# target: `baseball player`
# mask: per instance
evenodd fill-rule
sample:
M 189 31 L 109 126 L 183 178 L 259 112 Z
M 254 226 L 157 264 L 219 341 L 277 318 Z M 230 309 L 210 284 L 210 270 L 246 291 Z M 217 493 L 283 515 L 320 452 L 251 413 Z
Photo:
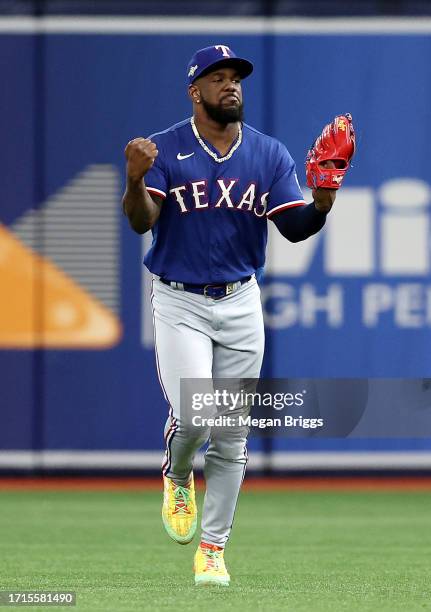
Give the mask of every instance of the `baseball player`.
M 164 494 L 162 516 L 167 533 L 179 544 L 189 544 L 196 530 L 197 516 L 193 477 L 193 458 L 198 449 L 208 441 L 204 469 L 206 488 L 201 521 L 201 539 L 195 555 L 195 584 L 229 585 L 230 578 L 224 562 L 224 548 L 229 536 L 247 460 L 246 441 L 247 427 L 225 427 L 217 436 L 213 428 L 193 426 L 190 417 L 191 405 L 180 406 L 181 379 L 253 379 L 259 377 L 264 349 L 264 330 L 260 292 L 254 273 L 264 266 L 268 219 L 274 222 L 284 237 L 293 242 L 304 240 L 322 228 L 353 154 L 351 116 L 341 116 L 328 126 L 307 155 L 307 180 L 313 187 L 313 203 L 306 205 L 296 175 L 294 162 L 284 145 L 243 122 L 242 80 L 251 74 L 253 66 L 248 60 L 238 57 L 228 46 L 220 44 L 196 51 L 187 68 L 188 93 L 193 106 L 193 116 L 149 138 L 135 138 L 126 145 L 127 183 L 122 205 L 133 230 L 140 234 L 152 229 L 153 241 L 144 263 L 153 274 L 152 306 L 154 317 L 156 357 L 160 383 L 170 410 L 165 429 L 166 451 L 163 466 Z

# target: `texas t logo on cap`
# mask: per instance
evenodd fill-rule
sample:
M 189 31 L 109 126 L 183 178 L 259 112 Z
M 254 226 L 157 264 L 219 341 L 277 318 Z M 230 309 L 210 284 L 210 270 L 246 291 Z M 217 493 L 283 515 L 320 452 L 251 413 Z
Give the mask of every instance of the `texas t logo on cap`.
M 231 57 L 230 52 L 230 48 L 224 45 L 216 45 L 215 48 L 221 50 L 224 57 Z
M 198 78 L 211 72 L 220 66 L 231 66 L 237 70 L 241 78 L 249 76 L 253 70 L 253 64 L 248 60 L 244 58 L 238 57 L 232 49 L 226 45 L 219 44 L 214 46 L 204 48 L 197 51 L 191 59 L 187 67 L 187 82 L 189 86 Z

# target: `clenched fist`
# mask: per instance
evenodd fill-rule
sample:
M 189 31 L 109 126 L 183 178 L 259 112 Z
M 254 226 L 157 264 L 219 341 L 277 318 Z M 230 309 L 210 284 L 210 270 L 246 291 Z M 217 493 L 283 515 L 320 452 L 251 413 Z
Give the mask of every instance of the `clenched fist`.
M 127 161 L 127 175 L 134 181 L 140 181 L 153 165 L 158 153 L 156 145 L 149 139 L 140 137 L 129 141 L 125 149 L 125 154 Z

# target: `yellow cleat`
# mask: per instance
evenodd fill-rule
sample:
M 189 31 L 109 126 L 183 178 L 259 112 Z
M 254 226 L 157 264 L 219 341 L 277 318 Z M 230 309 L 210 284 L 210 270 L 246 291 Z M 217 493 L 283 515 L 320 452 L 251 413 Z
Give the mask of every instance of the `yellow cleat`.
M 212 585 L 229 586 L 230 578 L 225 565 L 224 558 L 224 550 L 211 544 L 201 543 L 196 552 L 194 559 L 195 585 Z
M 187 544 L 192 540 L 196 530 L 197 520 L 197 513 L 193 475 L 192 473 L 188 486 L 183 486 L 177 485 L 168 477 L 163 476 L 164 486 L 164 497 L 162 511 L 162 517 L 164 526 L 170 537 L 178 543 L 183 544 Z

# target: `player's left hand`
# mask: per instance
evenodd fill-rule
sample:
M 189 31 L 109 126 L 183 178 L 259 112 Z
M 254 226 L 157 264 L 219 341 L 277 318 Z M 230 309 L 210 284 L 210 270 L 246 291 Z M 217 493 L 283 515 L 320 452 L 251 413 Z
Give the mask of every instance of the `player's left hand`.
M 341 185 L 355 151 L 355 136 L 351 114 L 347 114 L 336 116 L 334 120 L 324 128 L 322 132 L 308 152 L 305 164 L 307 185 L 312 188 L 316 208 L 327 213 L 331 208 L 335 199 L 335 192 Z
M 334 189 L 324 188 L 320 187 L 313 190 L 312 192 L 315 208 L 321 212 L 326 213 L 330 211 L 335 201 L 336 197 L 336 190 Z M 334 162 L 330 160 L 323 162 L 320 165 L 326 168 L 334 168 L 336 167 Z

